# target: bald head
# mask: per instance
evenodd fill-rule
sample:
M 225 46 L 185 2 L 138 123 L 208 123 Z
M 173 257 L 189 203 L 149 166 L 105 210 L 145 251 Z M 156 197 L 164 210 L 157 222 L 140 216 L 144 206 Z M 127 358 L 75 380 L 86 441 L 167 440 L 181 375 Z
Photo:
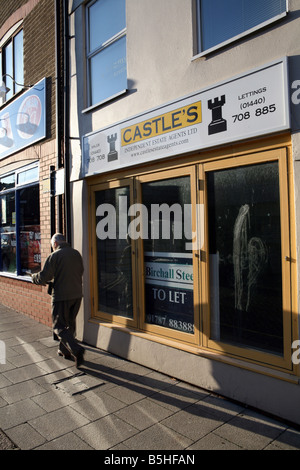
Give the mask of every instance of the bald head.
M 64 235 L 60 233 L 55 233 L 51 239 L 51 245 L 53 249 L 55 249 L 59 246 L 66 241 Z

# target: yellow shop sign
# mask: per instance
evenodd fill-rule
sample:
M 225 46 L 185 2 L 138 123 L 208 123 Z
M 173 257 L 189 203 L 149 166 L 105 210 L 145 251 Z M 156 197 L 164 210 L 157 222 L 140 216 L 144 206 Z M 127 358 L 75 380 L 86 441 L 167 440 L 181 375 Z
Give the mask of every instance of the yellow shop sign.
M 202 121 L 201 101 L 197 102 L 169 112 L 130 126 L 121 130 L 121 143 L 122 147 L 134 143 L 138 142 L 180 129 L 203 122 Z

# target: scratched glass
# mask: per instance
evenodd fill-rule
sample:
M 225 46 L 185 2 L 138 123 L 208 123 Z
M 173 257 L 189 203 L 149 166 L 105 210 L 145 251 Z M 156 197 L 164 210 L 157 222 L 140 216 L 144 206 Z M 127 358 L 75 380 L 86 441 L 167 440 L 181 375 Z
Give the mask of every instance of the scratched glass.
M 282 355 L 283 351 L 283 328 L 281 250 L 279 175 L 277 161 L 261 164 L 210 172 L 207 179 L 208 197 L 210 284 L 211 304 L 211 338 L 229 344 L 248 347 Z
M 120 212 L 119 204 L 121 200 L 127 200 L 127 215 L 128 212 L 130 196 L 128 186 L 114 189 L 108 189 L 96 192 L 95 199 L 96 207 L 107 205 L 109 212 L 105 212 L 103 217 L 96 216 L 96 220 L 97 224 L 101 224 L 101 219 L 103 223 L 112 224 L 116 224 L 116 230 L 101 239 L 97 236 L 97 265 L 98 287 L 98 310 L 106 313 L 125 317 L 129 318 L 133 318 L 133 305 L 132 286 L 131 241 L 129 237 L 121 237 L 120 233 L 124 228 L 119 216 Z M 124 211 L 123 217 L 127 218 L 126 228 L 128 227 L 129 219 Z M 113 219 L 108 219 L 110 213 Z

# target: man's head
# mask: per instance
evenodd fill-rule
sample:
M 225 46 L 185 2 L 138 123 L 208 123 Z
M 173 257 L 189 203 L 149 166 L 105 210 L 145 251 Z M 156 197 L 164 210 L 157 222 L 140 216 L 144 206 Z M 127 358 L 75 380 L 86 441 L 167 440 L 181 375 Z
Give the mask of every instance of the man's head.
M 61 233 L 55 233 L 51 239 L 51 245 L 53 249 L 54 250 L 55 250 L 63 243 L 65 243 L 65 239 L 64 235 L 60 234 Z

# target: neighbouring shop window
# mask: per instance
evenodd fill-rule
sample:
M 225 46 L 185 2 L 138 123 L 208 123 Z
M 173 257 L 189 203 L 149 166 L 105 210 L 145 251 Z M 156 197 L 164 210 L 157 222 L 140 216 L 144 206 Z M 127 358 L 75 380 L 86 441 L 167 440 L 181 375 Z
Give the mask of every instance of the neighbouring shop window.
M 35 185 L 19 190 L 19 208 L 20 218 L 19 223 L 20 243 L 21 271 L 22 273 L 39 271 L 41 264 L 40 227 L 40 218 L 39 195 L 39 185 Z
M 16 209 L 15 192 L 12 192 L 1 196 L 1 251 L 2 271 L 7 272 L 16 273 L 17 268 L 16 257 Z
M 126 0 L 97 0 L 88 5 L 87 10 L 87 58 L 88 66 L 89 106 L 95 105 L 113 97 L 121 93 L 127 89 L 126 39 Z
M 132 268 L 132 258 L 131 241 L 127 231 L 129 224 L 128 211 L 130 200 L 129 187 L 121 187 L 102 190 L 95 192 L 97 244 L 97 277 L 98 311 L 112 315 L 133 318 Z
M 197 17 L 198 53 L 212 49 L 235 38 L 250 32 L 255 28 L 263 26 L 277 19 L 286 14 L 287 5 L 285 0 L 221 0 L 196 0 Z
M 1 75 L 0 79 L 1 83 L 4 82 L 6 86 L 10 90 L 5 94 L 7 95 L 3 98 L 3 102 L 9 99 L 23 88 L 24 84 L 24 71 L 23 48 L 23 30 L 21 30 L 16 33 L 10 37 L 9 41 L 4 44 L 0 53 L 0 67 Z
M 208 172 L 207 177 L 209 232 L 210 291 L 211 299 L 211 338 L 226 343 L 263 350 L 281 355 L 283 351 L 283 319 L 282 296 L 280 199 L 278 161 L 261 164 Z
M 148 233 L 144 240 L 145 297 L 145 317 L 146 323 L 156 325 L 190 334 L 194 334 L 193 265 L 192 251 L 186 247 L 191 238 L 191 199 L 190 176 L 181 177 L 149 182 L 142 184 L 142 201 L 147 210 L 148 222 Z
M 7 273 L 19 275 L 25 275 L 29 272 L 35 272 L 41 270 L 40 221 L 39 190 L 38 177 L 38 167 L 31 167 L 0 178 L 0 197 L 1 223 L 0 227 L 1 239 L 0 269 L 3 273 Z

